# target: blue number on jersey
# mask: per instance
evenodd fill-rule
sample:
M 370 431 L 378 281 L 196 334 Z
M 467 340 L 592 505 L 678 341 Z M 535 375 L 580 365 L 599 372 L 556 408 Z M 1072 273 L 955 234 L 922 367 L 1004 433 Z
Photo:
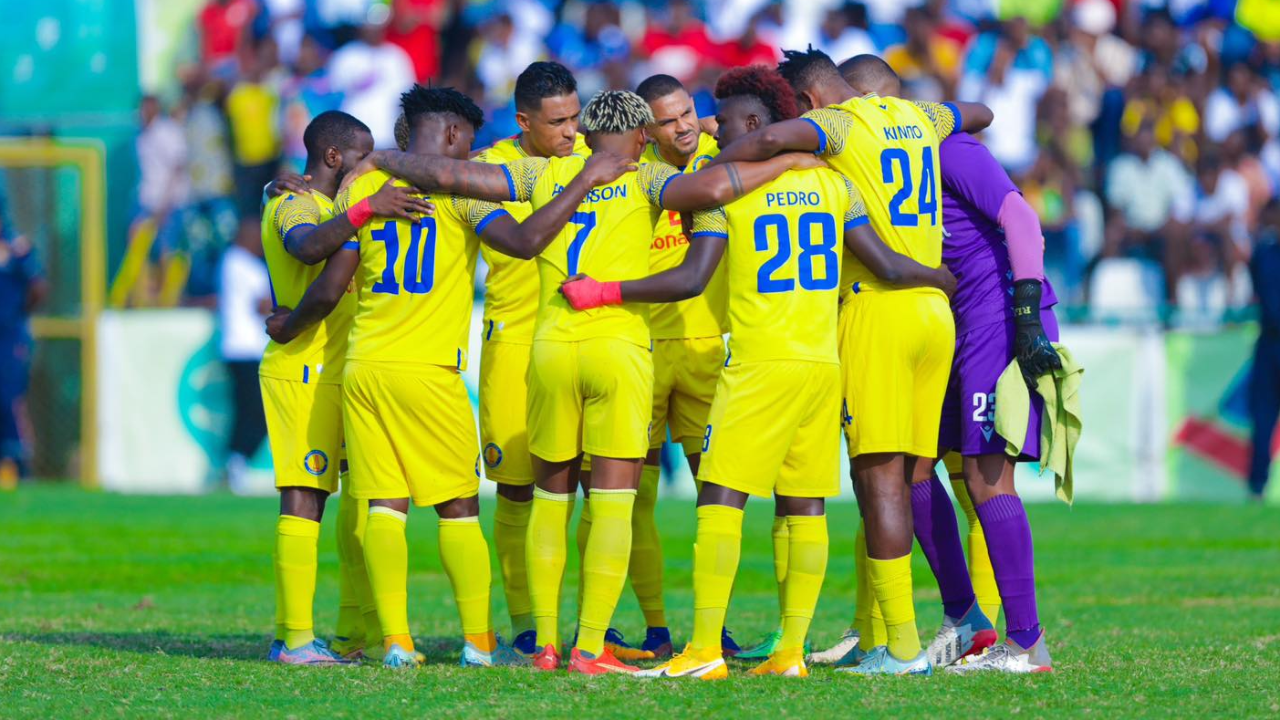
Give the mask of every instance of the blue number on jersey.
M 831 290 L 838 286 L 837 233 L 835 219 L 830 213 L 807 212 L 798 219 L 798 243 L 800 251 L 797 261 L 800 288 L 807 290 Z M 790 259 L 792 252 L 790 227 L 785 216 L 781 214 L 767 214 L 757 217 L 754 226 L 754 243 L 757 252 L 768 252 L 770 244 L 769 228 L 775 228 L 778 245 L 775 254 L 763 263 L 758 270 L 758 292 L 762 294 L 788 292 L 795 289 L 796 281 L 790 278 L 773 277 Z M 820 257 L 823 262 L 823 277 L 814 277 L 815 263 Z M 821 236 L 816 244 L 813 236 L 815 229 Z
M 927 145 L 923 150 L 921 161 L 922 173 L 917 206 L 918 214 L 902 212 L 902 205 L 913 194 L 914 186 L 911 170 L 911 160 L 906 150 L 901 148 L 888 148 L 882 151 L 881 158 L 882 179 L 885 184 L 894 184 L 899 173 L 902 178 L 902 185 L 889 201 L 890 224 L 897 227 L 918 227 L 920 215 L 928 216 L 932 225 L 937 225 L 939 204 L 935 187 L 935 171 L 934 148 Z
M 596 212 L 574 212 L 569 223 L 581 226 L 569 246 L 567 254 L 567 271 L 570 276 L 577 274 L 582 250 L 590 234 L 596 226 Z
M 437 237 L 437 226 L 435 218 L 427 216 L 420 219 L 410 226 L 410 240 L 404 261 L 403 273 L 405 291 L 414 294 L 425 294 L 430 292 L 434 285 L 434 272 Z M 371 287 L 372 293 L 399 295 L 400 284 L 395 275 L 395 266 L 399 257 L 398 224 L 390 220 L 381 227 L 370 232 L 371 240 L 383 243 L 385 248 L 385 265 L 380 280 Z

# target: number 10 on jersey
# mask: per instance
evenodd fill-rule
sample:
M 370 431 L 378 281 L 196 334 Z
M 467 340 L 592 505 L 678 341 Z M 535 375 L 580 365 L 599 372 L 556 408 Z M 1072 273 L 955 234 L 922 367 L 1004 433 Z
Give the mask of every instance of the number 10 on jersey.
M 405 291 L 412 294 L 425 294 L 430 292 L 434 285 L 434 274 L 437 234 L 436 220 L 430 216 L 421 218 L 409 226 L 409 242 L 405 255 L 401 274 Z M 401 283 L 396 274 L 396 266 L 400 251 L 399 222 L 391 221 L 370 232 L 370 240 L 384 244 L 385 254 L 385 266 L 380 279 L 371 286 L 372 293 L 399 294 Z

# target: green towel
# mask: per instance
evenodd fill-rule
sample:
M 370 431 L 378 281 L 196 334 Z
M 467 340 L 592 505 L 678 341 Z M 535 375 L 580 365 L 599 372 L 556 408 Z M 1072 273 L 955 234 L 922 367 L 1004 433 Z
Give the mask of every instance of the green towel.
M 1053 343 L 1064 367 L 1038 377 L 1036 390 L 1045 400 L 1040 431 L 1040 473 L 1051 469 L 1055 476 L 1055 490 L 1058 498 L 1069 504 L 1073 502 L 1073 458 L 1082 428 L 1079 393 L 1084 368 L 1076 362 L 1070 351 L 1064 345 Z M 996 388 L 995 430 L 1007 441 L 1006 454 L 1015 457 L 1019 455 L 1026 437 L 1030 407 L 1030 393 L 1015 358 L 999 377 Z

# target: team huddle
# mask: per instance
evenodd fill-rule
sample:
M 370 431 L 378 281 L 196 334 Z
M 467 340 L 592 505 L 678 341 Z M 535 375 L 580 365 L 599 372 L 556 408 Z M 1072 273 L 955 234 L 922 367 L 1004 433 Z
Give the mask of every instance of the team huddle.
M 403 95 L 396 150 L 374 150 L 369 128 L 345 112 L 319 114 L 305 131 L 308 185 L 284 177 L 268 188 L 262 228 L 275 305 L 260 377 L 281 503 L 276 546 L 277 629 L 268 659 L 291 664 L 346 664 L 365 659 L 402 669 L 422 665 L 408 622 L 406 525 L 410 504 L 436 508 L 441 562 L 452 586 L 463 633 L 461 665 L 712 680 L 729 676 L 725 657 L 759 660 L 752 674 L 805 677 L 808 664 L 829 663 L 851 674 L 931 674 L 934 670 L 1040 672 L 1052 667 L 1037 613 L 1030 527 L 1012 481 L 1015 462 L 1037 458 L 1041 400 L 1031 392 L 1024 439 L 996 434 L 996 381 L 1012 366 L 1028 384 L 1061 367 L 1039 221 L 987 149 L 966 133 L 989 126 L 992 114 L 984 105 L 903 101 L 898 78 L 880 58 L 863 55 L 839 64 L 813 49 L 788 53 L 778 67 L 736 67 L 718 79 L 715 122 L 699 118 L 687 89 L 669 75 L 652 76 L 632 91 L 602 91 L 582 107 L 572 75 L 556 62 L 534 62 L 515 83 L 518 134 L 471 156 L 484 113 L 455 89 L 415 87 Z M 655 517 L 660 449 L 667 438 L 681 446 L 698 483 L 693 630 L 684 651 L 675 653 L 663 596 L 663 556 Z M 851 627 L 834 647 L 814 653 L 806 640 L 829 561 L 825 499 L 839 494 L 842 429 L 862 518 L 856 541 L 857 602 Z M 778 629 L 747 649 L 724 628 L 741 550 L 744 506 L 751 495 L 774 498 L 773 546 L 779 605 Z M 315 637 L 312 616 L 319 528 L 327 497 L 339 488 L 340 613 L 332 645 Z M 922 646 L 914 614 L 910 557 L 917 540 L 939 584 L 944 622 L 931 643 Z M 509 644 L 496 634 L 491 617 L 490 548 L 479 522 L 481 470 L 496 486 L 493 538 L 512 628 Z M 479 434 L 461 372 L 468 366 L 473 274 L 479 254 L 488 264 L 480 361 Z M 581 566 L 575 636 L 562 646 L 560 608 L 572 513 L 581 488 L 583 507 L 575 538 Z M 629 578 L 645 619 L 645 640 L 633 645 L 614 627 L 614 610 Z M 943 458 L 968 521 L 967 557 L 951 502 L 934 469 Z M 1007 640 L 999 644 L 994 622 L 1004 608 Z

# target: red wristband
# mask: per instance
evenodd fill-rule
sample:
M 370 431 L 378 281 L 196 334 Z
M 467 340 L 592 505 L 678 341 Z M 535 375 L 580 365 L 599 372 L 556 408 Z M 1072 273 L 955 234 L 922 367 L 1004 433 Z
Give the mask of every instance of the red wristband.
M 370 204 L 369 198 L 366 197 L 348 209 L 346 216 L 355 228 L 359 229 L 369 222 L 373 216 L 373 211 Z
M 618 281 L 601 283 L 601 300 L 604 305 L 619 305 L 623 303 L 621 291 L 621 283 Z

